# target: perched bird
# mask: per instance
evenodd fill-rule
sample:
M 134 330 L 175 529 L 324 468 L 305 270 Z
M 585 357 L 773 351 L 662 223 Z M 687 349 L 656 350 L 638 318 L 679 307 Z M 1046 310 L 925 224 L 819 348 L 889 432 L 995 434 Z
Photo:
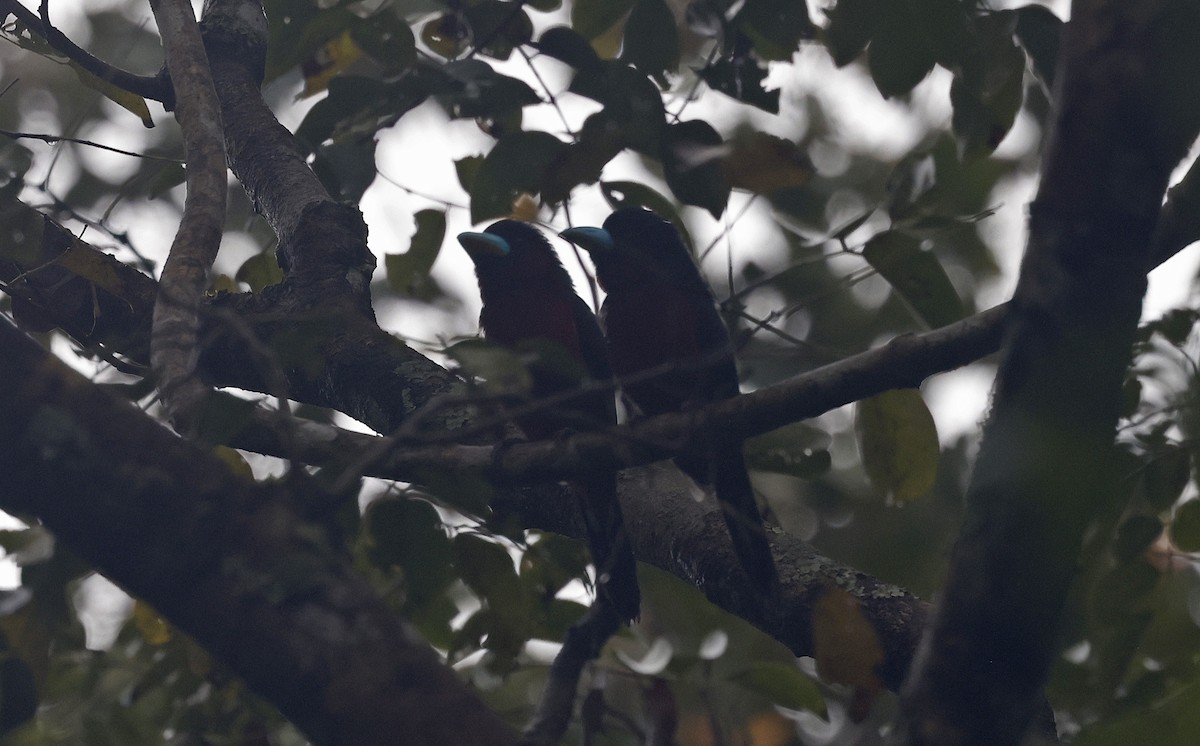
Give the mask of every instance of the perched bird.
M 575 292 L 571 279 L 546 238 L 534 227 L 516 220 L 500 220 L 481 233 L 463 232 L 457 238 L 474 263 L 482 301 L 480 324 L 488 340 L 512 349 L 534 352 L 529 368 L 535 401 L 578 388 L 583 379 L 606 381 L 612 378 L 604 338 L 593 313 Z M 597 589 L 625 620 L 634 620 L 639 616 L 640 598 L 635 563 L 616 493 L 616 473 L 593 474 L 577 485 L 590 549 L 597 572 Z M 596 429 L 616 424 L 616 411 L 613 393 L 603 389 L 580 395 L 521 417 L 517 423 L 531 439 L 546 439 L 566 429 Z
M 628 399 L 646 416 L 678 411 L 738 395 L 739 388 L 731 341 L 709 288 L 676 230 L 658 215 L 641 208 L 622 208 L 606 218 L 602 228 L 580 227 L 564 231 L 561 236 L 590 252 L 595 265 L 597 278 L 607 295 L 601 310 L 601 321 L 608 343 L 612 367 Z M 778 578 L 739 441 L 722 438 L 719 433 L 708 433 L 700 444 L 677 457 L 676 464 L 698 484 L 712 486 L 721 506 L 738 559 L 760 593 L 770 598 L 778 592 Z

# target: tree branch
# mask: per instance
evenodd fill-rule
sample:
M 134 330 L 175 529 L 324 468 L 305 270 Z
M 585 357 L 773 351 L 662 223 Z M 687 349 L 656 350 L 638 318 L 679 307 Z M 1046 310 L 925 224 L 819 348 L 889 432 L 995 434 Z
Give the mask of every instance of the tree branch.
M 192 432 L 210 389 L 197 377 L 199 317 L 198 311 L 208 283 L 208 274 L 219 249 L 224 226 L 226 202 L 226 170 L 220 109 L 207 64 L 207 58 L 191 6 L 187 0 L 151 0 L 151 4 L 167 55 L 167 65 L 179 103 L 176 113 L 182 132 L 186 153 L 186 198 L 181 222 L 162 271 L 153 318 L 151 342 L 151 363 L 170 419 L 181 432 Z
M 1122 402 L 1121 388 L 1129 362 L 1146 284 L 1144 270 L 1159 256 L 1151 241 L 1183 241 L 1158 223 L 1176 216 L 1161 205 L 1170 174 L 1200 130 L 1200 54 L 1187 32 L 1200 24 L 1200 7 L 1189 0 L 1158 0 L 1132 4 L 1076 0 L 1064 37 L 1053 128 L 1044 157 L 1042 182 L 1031 210 L 1029 241 L 1018 284 L 989 419 L 967 493 L 964 524 L 952 556 L 950 574 L 903 695 L 904 722 L 894 741 L 913 744 L 1018 744 L 1034 716 L 1048 672 L 1059 650 L 1059 617 L 1076 568 L 1083 533 L 1119 475 L 1112 473 L 1111 449 Z M 1192 190 L 1195 177 L 1190 175 L 1182 190 Z
M 406 628 L 346 561 L 334 552 L 320 527 L 302 522 L 288 506 L 294 499 L 283 484 L 260 484 L 239 478 L 212 455 L 176 438 L 137 409 L 101 391 L 4 321 L 0 321 L 0 387 L 7 395 L 0 399 L 0 504 L 7 511 L 36 515 L 65 543 L 130 592 L 146 600 L 233 669 L 318 743 L 392 746 L 400 733 L 405 743 L 435 745 L 457 743 L 506 745 L 515 743 L 516 735 L 468 690 L 415 633 Z

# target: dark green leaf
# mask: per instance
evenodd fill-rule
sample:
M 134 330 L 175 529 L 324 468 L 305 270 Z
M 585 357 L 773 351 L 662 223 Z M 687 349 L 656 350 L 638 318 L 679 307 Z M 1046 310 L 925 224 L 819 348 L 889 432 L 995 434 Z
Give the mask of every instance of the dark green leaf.
M 1142 479 L 1145 498 L 1149 506 L 1156 511 L 1165 511 L 1175 504 L 1191 479 L 1191 459 L 1188 450 L 1174 445 L 1168 445 L 1154 453 L 1146 464 L 1142 473 Z
M 455 161 L 455 171 L 460 185 L 465 192 L 470 192 L 476 176 L 485 159 L 485 156 L 468 156 Z
M 437 97 L 439 101 L 454 118 L 496 117 L 521 108 L 527 105 L 540 103 L 541 99 L 529 85 L 518 79 L 496 73 L 491 66 L 484 62 L 472 59 L 446 63 L 444 71 L 461 84 Z
M 571 25 L 580 35 L 589 40 L 595 39 L 610 29 L 628 13 L 634 5 L 635 0 L 576 0 L 572 6 L 571 13 Z
M 448 60 L 455 59 L 469 47 L 471 40 L 471 31 L 469 26 L 457 12 L 447 12 L 425 23 L 421 31 L 421 41 L 434 53 Z
M 1191 553 L 1200 551 L 1200 500 L 1189 500 L 1181 505 L 1176 512 L 1171 524 L 1171 538 L 1174 545 L 1182 551 Z
M 544 199 L 551 204 L 557 204 L 566 199 L 572 189 L 577 185 L 594 183 L 599 179 L 605 165 L 621 152 L 625 143 L 623 129 L 603 111 L 591 115 L 584 123 L 576 142 L 570 144 L 548 168 L 543 194 Z
M 375 156 L 376 140 L 372 138 L 356 138 L 320 145 L 311 167 L 325 187 L 335 198 L 345 202 L 357 203 L 374 180 L 377 174 Z
M 570 92 L 590 98 L 602 104 L 606 115 L 621 126 L 628 146 L 650 156 L 657 157 L 665 124 L 665 111 L 660 93 L 654 84 L 642 73 L 620 61 L 605 61 L 598 67 L 578 70 L 570 86 Z
M 253 292 L 257 292 L 268 286 L 281 282 L 285 278 L 272 251 L 258 253 L 246 260 L 238 269 L 235 275 L 235 279 L 248 284 Z
M 877 88 L 885 98 L 907 94 L 931 72 L 937 61 L 937 50 L 928 35 L 928 30 L 921 25 L 909 5 L 918 0 L 891 0 L 882 4 L 869 50 L 869 68 Z
M 773 703 L 794 711 L 807 711 L 824 715 L 826 710 L 825 700 L 820 688 L 813 679 L 801 672 L 797 666 L 783 662 L 769 661 L 759 663 L 731 677 L 731 681 L 768 699 Z
M 1032 62 L 1034 71 L 1049 89 L 1053 85 L 1059 52 L 1060 41 L 1064 24 L 1054 13 L 1044 6 L 1031 4 L 1017 9 L 1018 19 L 1016 27 L 1016 37 Z
M 864 258 L 891 284 L 893 288 L 909 305 L 921 320 L 931 328 L 938 328 L 963 318 L 964 312 L 962 302 L 941 265 L 932 253 L 921 250 L 919 240 L 909 235 L 896 231 L 886 231 L 871 238 L 862 250 Z
M 196 439 L 207 444 L 221 444 L 227 442 L 250 422 L 256 403 L 221 391 L 215 391 L 210 393 L 201 406 L 196 425 Z
M 379 568 L 400 567 L 404 572 L 407 596 L 406 607 L 415 608 L 426 604 L 448 585 L 453 576 L 450 570 L 452 558 L 451 545 L 437 512 L 429 503 L 415 499 L 384 498 L 371 503 L 364 516 L 364 527 L 367 540 L 367 557 Z
M 1113 552 L 1118 561 L 1123 562 L 1131 561 L 1143 553 L 1162 533 L 1164 526 L 1157 516 L 1141 515 L 1136 515 L 1127 519 L 1118 527 L 1116 539 L 1113 546 Z
M 560 8 L 562 4 L 562 0 L 527 0 L 525 4 L 530 7 L 541 12 L 551 12 Z
M 678 199 L 683 203 L 703 207 L 719 220 L 726 207 L 731 189 L 722 168 L 722 160 L 726 152 L 723 137 L 704 120 L 690 120 L 669 126 L 664 136 L 661 157 L 666 182 Z
M 468 7 L 463 11 L 465 19 L 472 31 L 472 40 L 478 51 L 485 55 L 496 59 L 507 60 L 515 47 L 529 42 L 532 37 L 533 28 L 531 20 L 519 3 L 503 2 L 496 0 L 483 0 L 485 1 Z
M 1152 566 L 1140 559 L 1135 560 L 1118 566 L 1104 574 L 1097 584 L 1093 599 L 1093 609 L 1097 619 L 1106 624 L 1118 624 L 1145 611 L 1161 574 Z
M 351 28 L 351 37 L 360 48 L 390 71 L 396 72 L 407 68 L 417 60 L 415 39 L 410 26 L 390 10 L 383 10 L 365 19 Z
M 595 69 L 601 65 L 601 60 L 586 39 L 569 27 L 557 26 L 546 30 L 534 45 L 541 53 L 558 60 L 577 69 Z
M 827 472 L 831 466 L 831 458 L 829 452 L 830 438 L 827 433 L 804 423 L 797 423 L 745 441 L 744 451 L 748 467 L 753 470 L 779 473 L 810 480 Z
M 377 130 L 392 124 L 403 115 L 423 102 L 431 93 L 446 92 L 462 85 L 445 75 L 441 70 L 427 65 L 419 65 L 394 83 L 386 83 L 365 77 L 339 76 L 330 81 L 327 96 L 312 107 L 296 132 L 297 141 L 305 154 L 314 152 L 320 144 L 331 138 L 342 139 L 349 137 L 372 137 Z
M 675 228 L 679 232 L 688 248 L 694 252 L 695 248 L 686 225 L 673 204 L 669 199 L 653 189 L 637 182 L 625 181 L 609 181 L 600 183 L 603 196 L 614 210 L 629 206 L 639 206 L 644 207 L 671 221 Z
M 827 11 L 829 22 L 825 31 L 825 42 L 836 65 L 840 67 L 849 63 L 859 56 L 866 47 L 874 34 L 880 3 L 887 0 L 838 0 L 835 6 Z
M 268 0 L 264 4 L 268 21 L 268 49 L 265 80 L 269 82 L 312 56 L 321 45 L 343 32 L 361 23 L 362 19 L 340 6 L 322 9 L 314 3 L 299 3 L 288 0 Z
M 388 283 L 393 289 L 402 294 L 414 294 L 427 278 L 443 244 L 446 228 L 446 214 L 443 210 L 425 209 L 415 214 L 416 229 L 410 243 L 408 251 L 402 254 L 386 254 L 385 261 Z
M 815 31 L 808 14 L 807 3 L 802 0 L 747 0 L 730 23 L 750 39 L 756 52 L 762 60 L 790 61 L 801 40 L 812 37 Z
M 485 390 L 503 393 L 527 393 L 531 387 L 531 378 L 527 368 L 520 358 L 510 349 L 478 339 L 468 339 L 452 345 L 445 350 L 445 354 L 459 365 L 465 374 L 474 379 L 479 379 L 485 382 Z
M 779 111 L 780 90 L 765 90 L 764 85 L 768 71 L 748 56 L 737 60 L 720 59 L 698 71 L 705 83 L 715 90 L 750 105 L 776 115 Z
M 1012 39 L 1014 16 L 1009 23 L 1004 16 L 998 14 L 986 22 L 982 20 L 977 24 L 976 48 L 968 55 L 955 75 L 950 94 L 953 107 L 952 125 L 965 157 L 990 154 L 997 147 L 1011 127 L 1022 104 L 1025 58 Z
M 624 41 L 621 54 L 621 58 L 656 80 L 663 89 L 667 87 L 667 73 L 674 73 L 679 64 L 680 57 L 679 38 L 674 16 L 664 0 L 637 0 L 624 27 Z
M 542 191 L 547 168 L 566 150 L 566 144 L 546 132 L 531 131 L 511 133 L 501 138 L 485 158 L 471 185 L 471 221 L 476 224 L 491 218 L 506 216 L 511 213 L 514 199 L 521 193 L 537 194 Z

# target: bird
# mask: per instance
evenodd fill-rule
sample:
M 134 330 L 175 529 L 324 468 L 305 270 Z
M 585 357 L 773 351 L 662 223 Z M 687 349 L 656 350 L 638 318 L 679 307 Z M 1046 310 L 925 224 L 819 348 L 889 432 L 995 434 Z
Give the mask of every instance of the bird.
M 600 227 L 573 227 L 559 234 L 588 252 L 592 257 L 598 282 L 606 294 L 599 320 L 606 336 L 612 368 L 628 400 L 646 417 L 675 412 L 730 398 L 740 393 L 731 337 L 717 309 L 713 294 L 676 229 L 659 215 L 640 207 L 624 207 L 613 212 Z M 709 432 L 675 458 L 676 465 L 699 485 L 712 488 L 721 507 L 736 555 L 757 591 L 765 598 L 776 598 L 780 582 L 743 456 L 741 440 L 725 438 L 718 432 Z
M 613 378 L 603 334 L 591 309 L 576 293 L 571 278 L 546 237 L 536 228 L 519 220 L 503 219 L 480 232 L 462 232 L 457 239 L 474 263 L 482 304 L 480 323 L 485 339 L 515 351 L 535 353 L 529 365 L 532 398 L 536 401 L 579 388 L 582 380 L 608 382 Z M 641 600 L 634 557 L 616 491 L 616 471 L 589 474 L 574 485 L 580 496 L 588 547 L 596 568 L 598 596 L 610 604 L 626 622 L 639 618 Z M 616 406 L 613 391 L 602 387 L 572 397 L 557 406 L 540 408 L 516 420 L 529 439 L 546 439 L 567 430 L 604 428 L 616 424 Z

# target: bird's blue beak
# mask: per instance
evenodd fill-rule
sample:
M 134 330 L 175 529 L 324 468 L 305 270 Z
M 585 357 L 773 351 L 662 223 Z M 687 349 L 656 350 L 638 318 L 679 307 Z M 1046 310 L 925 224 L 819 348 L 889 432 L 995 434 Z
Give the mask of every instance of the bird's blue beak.
M 595 227 L 574 227 L 559 233 L 560 237 L 582 248 L 590 253 L 612 253 L 615 249 L 614 240 L 609 232 L 601 228 Z
M 462 232 L 456 238 L 473 260 L 476 256 L 489 256 L 502 257 L 508 255 L 511 249 L 507 241 L 499 236 L 493 234 L 477 232 Z

